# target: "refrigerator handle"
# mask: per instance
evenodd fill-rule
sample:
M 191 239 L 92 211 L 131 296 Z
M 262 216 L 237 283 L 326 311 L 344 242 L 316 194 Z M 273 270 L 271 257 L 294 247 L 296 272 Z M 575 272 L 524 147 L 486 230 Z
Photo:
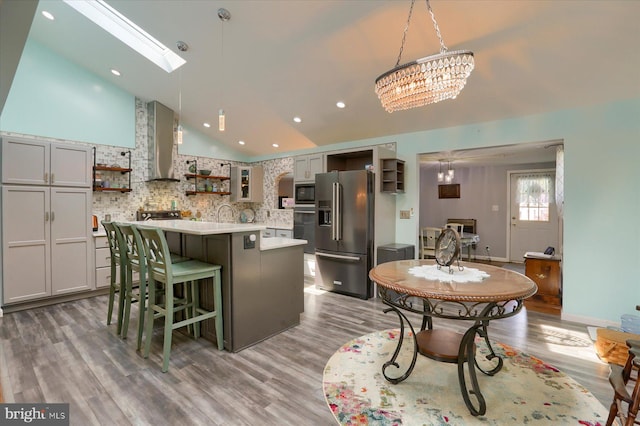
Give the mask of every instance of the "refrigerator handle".
M 332 188 L 331 211 L 331 239 L 335 241 L 336 239 L 336 223 L 335 219 L 336 213 L 336 182 L 332 182 Z
M 316 256 L 343 260 L 359 261 L 362 259 L 358 256 L 354 256 L 340 255 L 327 253 L 317 252 L 316 250 L 315 254 Z
M 336 229 L 335 233 L 336 237 L 335 240 L 338 241 L 342 240 L 342 226 L 341 222 L 342 216 L 341 200 L 342 196 L 342 191 L 340 183 L 336 181 L 335 202 L 336 207 L 335 214 L 335 229 Z

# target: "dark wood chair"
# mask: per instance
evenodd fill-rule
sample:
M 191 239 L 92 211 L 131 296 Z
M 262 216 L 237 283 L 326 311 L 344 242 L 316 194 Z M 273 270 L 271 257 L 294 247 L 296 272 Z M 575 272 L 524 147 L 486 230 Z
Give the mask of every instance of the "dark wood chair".
M 637 419 L 637 415 L 640 404 L 640 380 L 638 380 L 638 373 L 640 370 L 640 340 L 630 340 L 625 341 L 630 350 L 627 360 L 624 366 L 620 366 L 615 364 L 610 364 L 610 372 L 609 379 L 614 391 L 613 401 L 610 407 L 609 415 L 606 424 L 608 426 L 612 425 L 616 418 L 620 419 L 622 425 L 627 426 L 635 424 L 640 424 L 640 419 Z M 632 386 L 632 394 L 628 393 Z

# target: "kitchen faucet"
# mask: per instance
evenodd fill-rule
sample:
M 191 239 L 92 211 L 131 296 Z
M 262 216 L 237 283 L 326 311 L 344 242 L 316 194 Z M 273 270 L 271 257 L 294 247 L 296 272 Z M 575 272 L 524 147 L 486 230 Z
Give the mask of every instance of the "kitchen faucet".
M 218 207 L 216 212 L 217 222 L 220 222 L 220 211 L 221 211 L 223 207 L 227 207 L 231 210 L 232 214 L 232 222 L 233 220 L 234 210 L 232 206 L 229 204 L 225 203 L 223 204 L 222 204 Z

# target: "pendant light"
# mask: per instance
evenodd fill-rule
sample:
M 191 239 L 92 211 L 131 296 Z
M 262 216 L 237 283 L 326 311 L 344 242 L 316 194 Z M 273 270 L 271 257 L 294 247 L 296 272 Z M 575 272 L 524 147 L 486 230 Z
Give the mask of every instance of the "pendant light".
M 448 184 L 452 183 L 454 176 L 454 171 L 455 170 L 451 169 L 451 164 L 452 163 L 448 162 L 448 169 L 446 175 L 444 176 L 445 180 L 446 183 Z
M 444 181 L 444 174 L 442 171 L 442 163 L 443 162 L 439 161 L 439 171 L 437 175 L 437 181 L 441 183 L 442 182 Z
M 219 131 L 224 131 L 225 129 L 225 117 L 224 110 L 222 109 L 220 109 L 218 119 L 219 117 Z
M 180 145 L 183 144 L 183 129 L 181 124 L 182 112 L 182 102 L 181 85 L 181 81 L 182 67 L 179 70 L 179 105 L 178 120 L 178 124 L 176 132 L 176 143 Z M 176 42 L 178 50 L 185 53 L 188 49 L 188 45 L 182 41 Z
M 224 23 L 230 20 L 231 16 L 229 10 L 222 8 L 218 8 L 218 16 L 222 23 L 221 28 L 221 59 L 222 77 L 221 81 L 224 82 Z M 219 125 L 218 130 L 221 132 L 225 131 L 225 114 L 224 110 L 220 107 L 218 117 L 218 123 Z M 222 104 L 222 85 L 221 83 L 220 97 L 220 101 Z

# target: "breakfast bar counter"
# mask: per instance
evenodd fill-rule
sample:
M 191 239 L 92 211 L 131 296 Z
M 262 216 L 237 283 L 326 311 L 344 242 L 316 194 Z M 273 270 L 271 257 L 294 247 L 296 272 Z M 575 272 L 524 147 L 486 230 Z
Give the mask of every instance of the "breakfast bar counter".
M 306 240 L 283 238 L 261 238 L 261 232 L 267 226 L 254 223 L 223 223 L 180 220 L 150 220 L 134 223 L 139 226 L 156 227 L 165 231 L 170 251 L 187 257 L 221 265 L 224 330 L 224 346 L 228 351 L 236 352 L 299 324 L 301 314 L 304 310 L 304 274 L 303 250 Z M 202 334 L 205 339 L 215 342 L 215 329 L 212 319 L 203 323 Z M 214 305 L 208 282 L 204 287 L 200 298 L 207 308 Z

